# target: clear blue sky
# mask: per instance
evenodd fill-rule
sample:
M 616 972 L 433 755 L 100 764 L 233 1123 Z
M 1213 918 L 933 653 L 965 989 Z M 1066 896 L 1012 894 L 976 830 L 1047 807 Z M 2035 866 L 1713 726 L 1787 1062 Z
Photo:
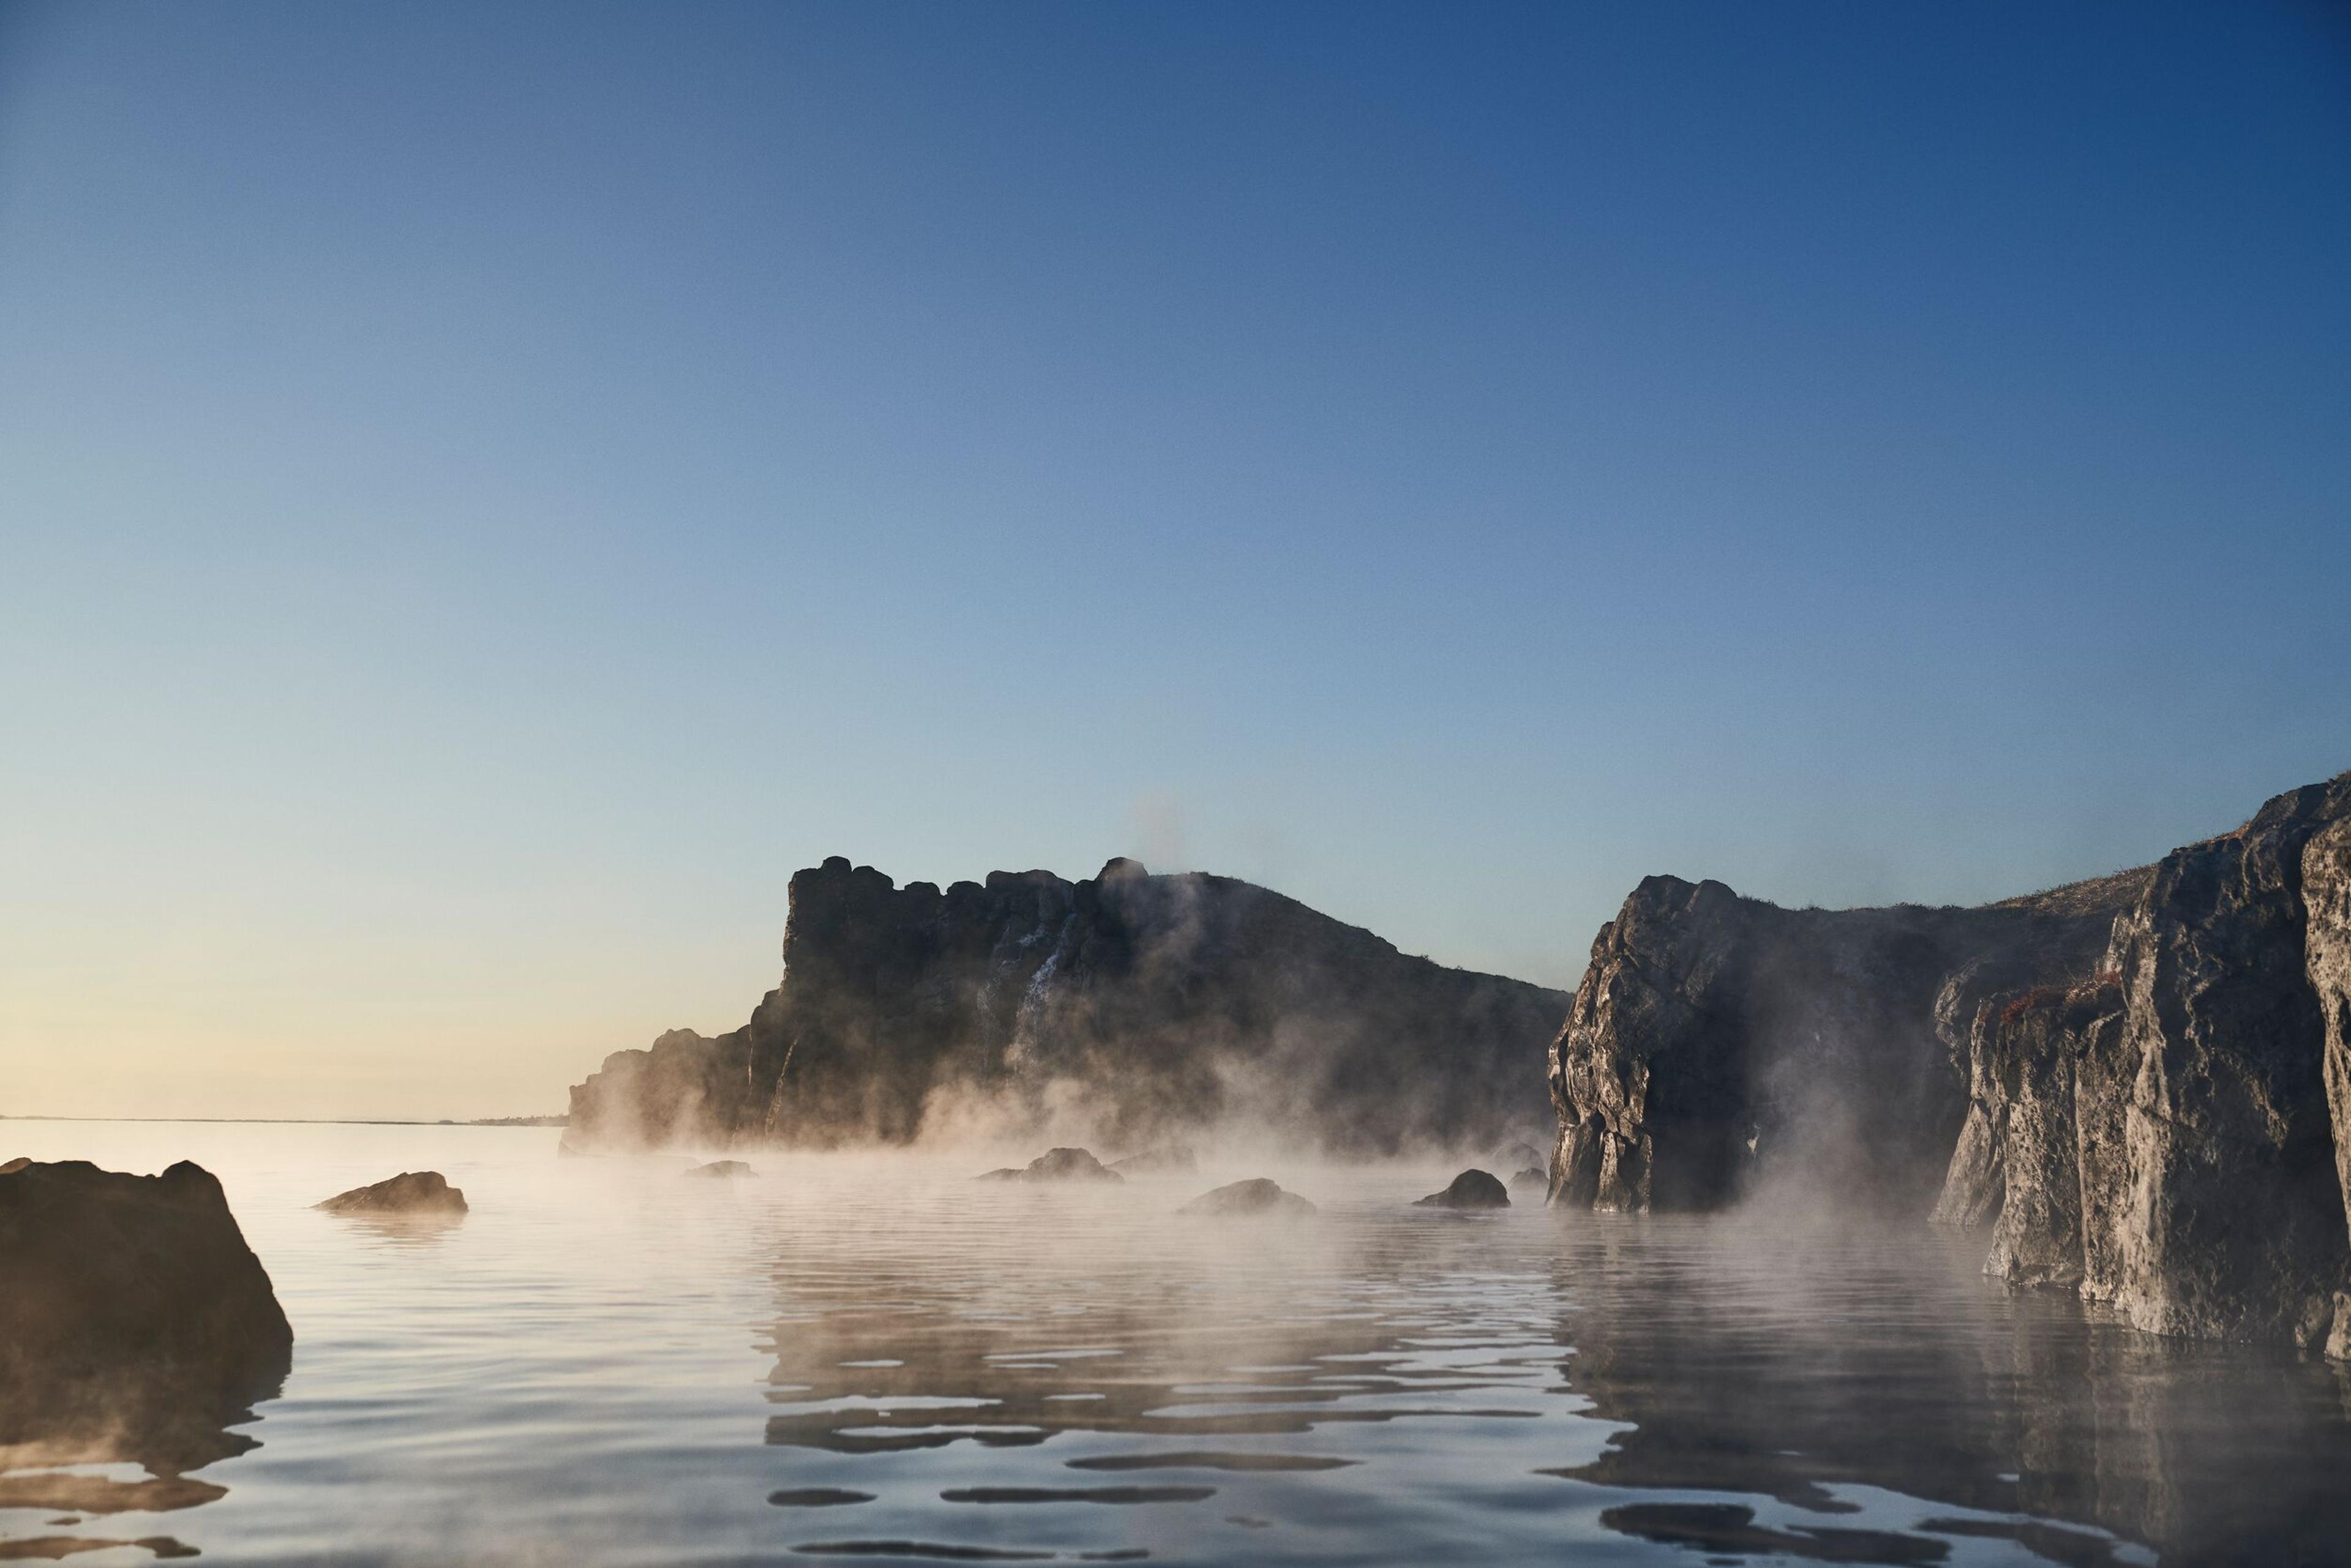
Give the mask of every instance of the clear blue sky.
M 2351 766 L 2351 26 L 2322 5 L 52 5 L 0 14 L 0 1109 L 475 1114 L 547 1108 L 600 1055 L 673 1024 L 728 1028 L 775 979 L 788 875 L 831 852 L 936 882 L 1034 864 L 1085 875 L 1113 852 L 1253 877 L 1440 959 L 1572 984 L 1596 927 L 1644 873 L 1712 875 L 1781 902 L 1980 901 L 2137 862 L 2241 820 L 2267 794 Z

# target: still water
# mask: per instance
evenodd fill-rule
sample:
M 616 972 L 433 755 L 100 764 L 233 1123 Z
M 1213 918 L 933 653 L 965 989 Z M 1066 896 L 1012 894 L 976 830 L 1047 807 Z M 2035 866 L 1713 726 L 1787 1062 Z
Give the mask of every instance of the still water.
M 685 1159 L 559 1159 L 556 1132 L 532 1129 L 0 1122 L 0 1157 L 79 1158 L 144 1173 L 191 1157 L 218 1175 L 296 1329 L 287 1383 L 183 1476 L 125 1433 L 117 1462 L 0 1474 L 0 1559 L 73 1552 L 78 1568 L 192 1552 L 224 1564 L 666 1564 L 1144 1561 L 1155 1563 L 2271 1563 L 2351 1562 L 2351 1390 L 2335 1370 L 2273 1352 L 2168 1343 L 2093 1321 L 2063 1299 L 2009 1295 L 1976 1277 L 1972 1252 L 1930 1237 L 1855 1234 L 1813 1222 L 1632 1220 L 1519 1208 L 1473 1217 L 1409 1207 L 1452 1169 L 1209 1169 L 1106 1189 L 970 1182 L 992 1159 L 758 1155 L 750 1180 L 688 1179 Z M 416 1227 L 327 1216 L 307 1206 L 344 1188 L 422 1167 L 443 1170 L 474 1205 L 460 1222 Z M 1322 1206 L 1301 1220 L 1179 1218 L 1172 1210 L 1213 1184 L 1269 1174 Z

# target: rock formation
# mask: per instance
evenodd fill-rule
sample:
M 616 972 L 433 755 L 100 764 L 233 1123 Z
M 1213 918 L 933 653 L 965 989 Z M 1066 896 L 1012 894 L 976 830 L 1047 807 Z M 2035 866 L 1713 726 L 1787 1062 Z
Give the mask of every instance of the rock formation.
M 2285 1342 L 2351 1354 L 2351 774 L 2277 797 L 2237 831 L 2173 852 L 2154 866 L 1979 909 L 1786 910 L 1740 897 L 1718 883 L 1648 878 L 1602 933 L 1552 1056 L 1551 1086 L 1562 1133 L 1551 1169 L 1552 1202 L 1616 1209 L 1708 1207 L 1779 1191 L 1991 1229 L 1987 1270 L 2016 1283 L 2072 1289 L 2146 1330 L 2192 1336 Z
M 463 1191 L 449 1185 L 441 1172 L 428 1171 L 412 1173 L 404 1172 L 382 1181 L 345 1192 L 313 1206 L 319 1209 L 337 1214 L 392 1216 L 407 1215 L 463 1215 L 468 1208 Z
M 1405 956 L 1377 937 L 1246 882 L 1203 874 L 1152 876 L 1133 861 L 1113 860 L 1096 878 L 1073 883 L 1044 872 L 992 873 L 984 883 L 895 885 L 879 872 L 834 858 L 791 879 L 783 979 L 742 1029 L 714 1038 L 674 1030 L 645 1051 L 620 1051 L 573 1092 L 565 1146 L 579 1151 L 667 1145 L 904 1144 L 927 1132 L 1035 1134 L 1064 1122 L 1117 1146 L 1144 1147 L 1240 1115 L 1309 1148 L 1360 1156 L 1427 1146 L 1487 1146 L 1539 1118 L 1541 1050 L 1568 1003 L 1564 993 Z
M 1187 1215 L 1234 1217 L 1275 1213 L 1297 1217 L 1317 1213 L 1315 1205 L 1301 1196 L 1287 1191 L 1269 1178 L 1250 1178 L 1217 1187 L 1185 1204 L 1177 1212 Z
M 1497 1208 L 1510 1207 L 1510 1199 L 1504 1183 L 1491 1174 L 1479 1169 L 1462 1171 L 1443 1191 L 1416 1200 L 1416 1206 L 1459 1209 Z
M 1117 1172 L 1105 1166 L 1086 1149 L 1059 1146 L 1020 1168 L 1008 1167 L 984 1173 L 980 1180 L 1013 1180 L 1035 1183 L 1082 1181 L 1121 1183 L 1125 1179 Z
M 44 1163 L 17 1160 L 0 1167 L 0 1449 L 39 1445 L 49 1459 L 65 1464 L 134 1452 L 161 1476 L 250 1447 L 220 1428 L 236 1411 L 275 1393 L 289 1368 L 292 1333 L 267 1274 L 242 1236 L 216 1178 L 185 1161 L 153 1177 L 109 1172 L 83 1161 Z
M 692 1166 L 683 1174 L 688 1177 L 725 1180 L 754 1177 L 757 1174 L 754 1168 L 745 1162 L 728 1159 L 723 1159 Z

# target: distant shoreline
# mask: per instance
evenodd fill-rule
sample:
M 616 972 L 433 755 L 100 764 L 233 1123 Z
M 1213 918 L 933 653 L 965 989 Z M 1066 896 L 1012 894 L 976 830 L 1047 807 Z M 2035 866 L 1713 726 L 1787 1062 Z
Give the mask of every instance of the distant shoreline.
M 555 1128 L 568 1125 L 567 1115 L 470 1119 L 304 1118 L 56 1115 L 0 1113 L 0 1121 L 171 1123 L 217 1124 L 269 1124 L 448 1126 Z

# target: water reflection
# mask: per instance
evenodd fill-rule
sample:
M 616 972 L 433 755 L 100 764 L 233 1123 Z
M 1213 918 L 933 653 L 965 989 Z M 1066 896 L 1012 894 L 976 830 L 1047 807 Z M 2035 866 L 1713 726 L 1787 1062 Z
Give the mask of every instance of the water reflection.
M 1978 1247 L 1920 1238 L 1799 1230 L 1746 1231 L 1733 1222 L 1585 1221 L 1564 1244 L 1557 1268 L 1562 1291 L 1581 1303 L 1563 1326 L 1577 1346 L 1569 1383 L 1593 1400 L 1593 1415 L 1627 1424 L 1596 1461 L 1553 1472 L 1586 1483 L 1621 1488 L 1759 1494 L 1796 1511 L 1770 1525 L 1740 1503 L 1641 1504 L 1604 1512 L 1603 1524 L 1642 1539 L 1709 1552 L 1888 1563 L 1940 1561 L 1956 1540 L 2002 1540 L 2041 1560 L 2077 1565 L 2116 1561 L 2115 1542 L 2052 1520 L 2098 1528 L 2180 1562 L 2338 1563 L 2351 1552 L 2351 1445 L 2339 1377 L 2323 1365 L 2263 1350 L 2167 1341 L 2089 1319 L 2077 1301 L 2053 1294 L 2011 1295 L 1977 1278 Z M 1864 1487 L 2009 1517 L 1920 1520 L 1909 1532 L 1857 1536 L 1836 1528 Z
M 134 1545 L 159 1558 L 193 1556 L 195 1551 L 171 1535 L 130 1532 L 116 1528 L 131 1517 L 172 1514 L 219 1500 L 228 1489 L 187 1474 L 259 1446 L 235 1427 L 254 1418 L 248 1402 L 276 1396 L 286 1373 L 282 1367 L 259 1388 L 229 1393 L 159 1367 L 66 1381 L 33 1376 L 0 1380 L 0 1561 L 61 1558 L 90 1551 Z M 59 1534 L 59 1529 L 88 1524 L 103 1521 L 103 1533 Z
M 1102 1199 L 978 1218 L 953 1256 L 897 1257 L 868 1237 L 862 1269 L 796 1241 L 777 1276 L 785 1309 L 774 1330 L 768 1442 L 825 1457 L 808 1475 L 839 1489 L 777 1494 L 789 1506 L 889 1504 L 891 1532 L 802 1542 L 811 1552 L 884 1551 L 952 1560 L 968 1549 L 1075 1556 L 1100 1539 L 973 1531 L 956 1517 L 981 1511 L 1068 1517 L 1124 1510 L 1185 1517 L 1124 1543 L 1178 1560 L 1275 1560 L 1279 1545 L 1219 1539 L 1209 1525 L 1295 1535 L 1299 1560 L 1399 1561 L 1383 1539 L 1484 1546 L 1494 1562 L 1596 1537 L 1684 1555 L 1875 1563 L 2342 1562 L 2351 1549 L 2351 1434 L 2337 1378 L 2322 1366 L 2263 1351 L 2168 1343 L 2091 1320 L 2061 1296 L 2012 1296 L 1980 1280 L 1975 1247 L 1929 1237 L 1528 1214 L 1439 1231 L 1379 1207 L 1344 1206 L 1279 1238 L 1172 1230 L 1155 1216 L 1139 1240 L 1132 1204 Z M 1387 1522 L 1349 1533 L 1326 1527 L 1332 1498 Z M 1513 1484 L 1540 1479 L 1558 1489 L 1547 1500 Z

